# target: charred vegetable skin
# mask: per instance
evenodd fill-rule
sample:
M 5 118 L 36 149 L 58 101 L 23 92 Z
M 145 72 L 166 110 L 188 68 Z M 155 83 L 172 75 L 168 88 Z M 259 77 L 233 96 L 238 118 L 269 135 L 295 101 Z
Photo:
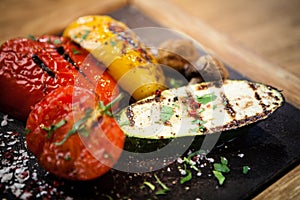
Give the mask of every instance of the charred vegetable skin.
M 130 93 L 137 100 L 141 99 L 154 94 L 156 90 L 161 90 L 165 89 L 165 79 L 161 69 L 154 57 L 143 45 L 138 39 L 134 32 L 129 29 L 126 25 L 108 16 L 84 16 L 86 17 L 81 17 L 67 27 L 64 32 L 64 36 L 68 37 L 92 53 L 96 58 L 102 62 L 108 67 L 108 71 L 112 76 L 119 83 L 122 88 Z
M 113 118 L 107 115 L 106 111 L 97 107 L 97 101 L 102 99 L 104 101 L 110 100 L 98 96 L 85 89 L 71 86 L 59 88 L 51 92 L 41 101 L 34 107 L 28 118 L 26 126 L 27 133 L 26 140 L 28 148 L 37 158 L 40 165 L 50 172 L 60 177 L 72 180 L 89 180 L 100 176 L 108 171 L 118 159 L 124 144 L 125 136 Z
M 89 55 L 89 53 L 67 38 L 54 36 L 44 36 L 39 38 L 19 38 L 10 40 L 4 43 L 0 48 L 0 83 L 3 96 L 0 100 L 0 107 L 2 112 L 9 113 L 14 117 L 22 120 L 26 120 L 31 108 L 48 93 L 53 90 L 62 86 L 71 85 L 75 84 L 82 87 L 104 91 L 100 94 L 109 97 L 115 96 L 112 92 L 116 85 L 113 79 L 104 71 L 105 67 L 95 59 Z M 98 88 L 97 83 L 107 86 Z

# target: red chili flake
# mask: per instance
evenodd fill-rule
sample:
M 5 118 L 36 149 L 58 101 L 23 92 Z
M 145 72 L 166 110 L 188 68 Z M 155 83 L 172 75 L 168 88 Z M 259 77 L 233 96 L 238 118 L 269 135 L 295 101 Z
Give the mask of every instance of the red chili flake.
M 155 101 L 158 102 L 160 101 L 162 91 L 158 89 L 158 90 L 155 91 Z

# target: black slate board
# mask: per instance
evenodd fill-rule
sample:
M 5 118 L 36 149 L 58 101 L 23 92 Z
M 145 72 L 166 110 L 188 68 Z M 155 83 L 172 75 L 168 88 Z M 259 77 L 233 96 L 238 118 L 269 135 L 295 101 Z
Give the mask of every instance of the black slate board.
M 45 198 L 58 199 L 135 199 L 231 199 L 247 199 L 252 198 L 294 167 L 300 163 L 300 136 L 299 132 L 300 116 L 300 111 L 288 103 L 286 103 L 268 119 L 250 127 L 237 138 L 214 148 L 207 156 L 220 163 L 220 155 L 225 157 L 229 160 L 230 174 L 225 174 L 226 180 L 223 186 L 219 186 L 217 180 L 212 174 L 212 164 L 206 159 L 201 160 L 202 167 L 202 176 L 197 176 L 195 171 L 192 171 L 193 178 L 184 184 L 178 183 L 182 177 L 178 169 L 178 165 L 183 168 L 183 164 L 175 162 L 162 169 L 150 173 L 127 173 L 113 169 L 103 176 L 95 180 L 86 182 L 75 182 L 62 180 L 44 171 L 36 162 L 33 156 L 26 149 L 23 136 L 25 123 L 17 121 L 8 121 L 8 125 L 0 127 L 0 149 L 1 153 L 0 174 L 0 197 L 8 199 L 22 198 L 37 199 Z M 133 27 L 160 26 L 132 7 L 125 7 L 109 15 L 127 23 L 132 29 Z M 160 187 L 153 176 L 155 173 L 171 190 L 165 195 L 154 195 Z M 246 78 L 229 68 L 231 79 L 246 79 Z M 143 184 L 145 180 L 155 185 L 157 189 L 153 191 Z M 248 174 L 243 174 L 241 168 L 246 165 L 251 168 Z M 4 116 L 4 113 L 0 113 L 0 122 Z

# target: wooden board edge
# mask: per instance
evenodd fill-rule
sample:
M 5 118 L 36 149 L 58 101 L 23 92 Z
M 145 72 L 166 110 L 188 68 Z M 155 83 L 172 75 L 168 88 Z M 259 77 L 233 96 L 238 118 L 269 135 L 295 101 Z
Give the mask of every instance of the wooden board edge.
M 300 165 L 296 167 L 269 187 L 261 193 L 252 199 L 255 200 L 263 200 L 270 199 L 274 200 L 289 199 L 297 199 L 300 195 L 300 186 L 299 188 L 300 182 Z
M 203 45 L 208 52 L 218 57 L 235 70 L 255 81 L 271 85 L 282 91 L 287 101 L 298 108 L 300 108 L 300 96 L 298 95 L 300 92 L 300 79 L 293 74 L 272 63 L 253 52 L 232 39 L 218 32 L 206 24 L 202 21 L 186 12 L 177 6 L 171 3 L 167 0 L 164 1 L 156 0 L 149 1 L 145 0 L 132 0 L 128 2 L 149 17 L 166 27 L 175 29 L 184 33 L 190 36 Z

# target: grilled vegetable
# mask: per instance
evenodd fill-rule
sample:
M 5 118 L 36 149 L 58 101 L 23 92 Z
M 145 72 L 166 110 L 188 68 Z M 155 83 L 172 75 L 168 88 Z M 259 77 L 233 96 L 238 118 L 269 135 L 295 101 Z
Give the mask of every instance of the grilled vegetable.
M 263 84 L 250 82 L 242 80 L 225 80 L 223 84 L 216 82 L 210 82 L 197 84 L 163 91 L 161 94 L 155 95 L 139 101 L 122 110 L 119 117 L 119 123 L 127 137 L 149 139 L 168 139 L 189 136 L 196 136 L 231 130 L 265 119 L 284 103 L 284 99 L 280 92 L 274 88 Z
M 100 176 L 107 172 L 117 161 L 122 151 L 124 143 L 125 137 L 115 120 L 109 113 L 109 106 L 105 107 L 102 103 L 108 100 L 101 96 L 95 95 L 87 89 L 70 86 L 66 87 L 61 87 L 51 92 L 42 100 L 36 104 L 29 116 L 26 125 L 27 134 L 26 139 L 27 147 L 37 158 L 40 165 L 50 172 L 60 177 L 73 180 L 89 180 Z M 102 102 L 98 108 L 98 99 Z
M 164 83 L 165 79 L 162 71 L 160 67 L 157 63 L 154 57 L 143 45 L 138 39 L 134 32 L 129 29 L 124 23 L 115 20 L 108 16 L 85 16 L 79 18 L 68 26 L 65 30 L 63 35 L 68 37 L 89 51 L 99 60 L 108 66 L 108 71 L 113 78 L 118 81 L 119 85 L 125 90 L 127 91 L 137 100 L 141 99 L 154 94 L 156 90 L 161 89 L 161 90 L 165 89 Z
M 38 38 L 22 38 L 12 39 L 2 44 L 0 48 L 0 85 L 1 87 L 0 110 L 14 117 L 25 121 L 32 107 L 47 94 L 57 88 L 64 86 L 77 84 L 75 85 L 90 89 L 101 90 L 98 92 L 109 97 L 116 97 L 112 90 L 116 87 L 116 83 L 108 73 L 104 71 L 105 67 L 94 58 L 84 49 L 80 47 L 69 39 L 64 37 L 52 36 L 43 36 Z M 107 87 L 97 87 L 98 82 Z

